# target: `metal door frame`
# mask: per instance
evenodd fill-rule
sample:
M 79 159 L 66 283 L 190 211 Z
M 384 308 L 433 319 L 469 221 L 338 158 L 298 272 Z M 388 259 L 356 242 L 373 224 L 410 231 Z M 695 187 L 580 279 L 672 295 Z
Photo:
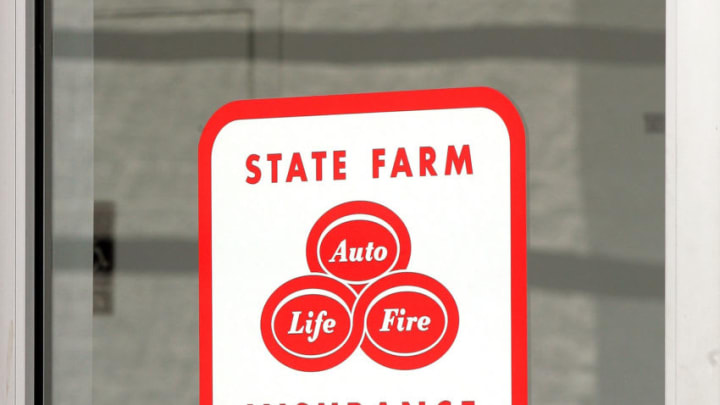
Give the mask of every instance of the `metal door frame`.
M 666 14 L 666 320 L 666 405 L 720 404 L 720 75 L 720 3 L 713 0 L 668 0 Z
M 33 167 L 34 116 L 33 111 L 33 16 L 32 3 L 22 0 L 0 1 L 0 88 L 0 360 L 0 402 L 11 404 L 33 404 L 33 345 L 33 255 L 34 182 Z
M 47 340 L 49 324 L 49 275 L 47 264 L 50 246 L 46 242 L 49 232 L 49 184 L 46 180 L 50 164 L 47 150 L 49 106 L 49 64 L 44 63 L 50 54 L 49 1 L 39 0 L 10 0 L 0 2 L 0 360 L 0 403 L 14 405 L 42 403 L 50 386 L 47 374 L 50 369 L 49 345 Z

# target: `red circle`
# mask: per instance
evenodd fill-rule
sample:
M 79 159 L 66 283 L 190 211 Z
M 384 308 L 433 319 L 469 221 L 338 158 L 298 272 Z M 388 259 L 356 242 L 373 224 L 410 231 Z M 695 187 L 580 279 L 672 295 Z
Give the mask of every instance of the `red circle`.
M 459 326 L 459 316 L 456 303 L 449 291 L 438 281 L 426 275 L 412 272 L 403 271 L 388 274 L 366 287 L 360 295 L 353 310 L 354 316 L 354 326 L 364 329 L 364 338 L 360 348 L 372 359 L 383 366 L 395 369 L 405 370 L 422 368 L 436 361 L 446 353 L 454 342 Z M 393 321 L 377 323 L 379 319 L 387 320 L 376 314 L 379 309 Z M 383 308 L 382 302 L 403 305 L 395 308 Z M 427 323 L 421 323 L 423 316 L 433 315 Z M 425 327 L 424 331 L 417 330 L 419 325 Z M 378 329 L 379 325 L 386 328 L 382 331 Z M 416 329 L 408 329 L 408 324 Z M 434 304 L 439 308 L 431 308 Z M 415 318 L 413 323 L 411 317 Z
M 288 352 L 295 353 L 300 357 L 320 357 L 330 353 L 341 346 L 350 334 L 352 327 L 351 312 L 345 308 L 342 302 L 317 292 L 313 293 L 306 293 L 314 290 L 300 290 L 295 297 L 287 297 L 274 309 L 271 327 L 275 340 Z M 311 332 L 307 330 L 309 324 Z
M 363 219 L 352 219 L 345 222 L 339 223 L 322 236 L 318 248 L 318 259 L 324 271 L 346 282 L 359 283 L 365 283 L 389 271 L 398 259 L 399 249 L 391 231 L 378 223 Z
M 363 334 L 363 327 L 356 327 L 352 311 L 356 298 L 354 291 L 342 283 L 328 276 L 315 274 L 298 277 L 287 282 L 273 292 L 264 306 L 261 317 L 261 332 L 263 341 L 271 354 L 284 365 L 299 371 L 322 371 L 338 365 L 351 355 L 359 344 Z M 315 336 L 316 340 L 311 344 L 305 344 L 298 339 L 302 337 L 313 338 L 313 333 L 305 334 L 301 336 L 291 336 L 290 331 L 298 332 L 306 322 L 297 323 L 298 328 L 294 328 L 292 323 L 286 335 L 282 339 L 275 331 L 277 324 L 290 322 L 287 314 L 278 314 L 286 307 L 297 309 L 304 305 L 308 311 L 301 315 L 308 320 L 308 312 L 313 311 L 317 321 L 321 307 L 328 311 L 326 315 L 337 315 L 333 318 L 332 333 L 342 333 L 342 338 Z M 310 323 L 315 329 L 322 328 L 323 324 Z M 346 308 L 341 315 L 337 316 L 339 308 Z M 304 349 L 305 353 L 298 353 Z
M 317 220 L 309 234 L 306 247 L 306 255 L 309 268 L 311 272 L 328 274 L 349 284 L 358 291 L 369 282 L 386 273 L 395 270 L 403 270 L 407 268 L 409 262 L 411 250 L 411 243 L 409 233 L 405 225 L 398 215 L 388 208 L 380 204 L 367 201 L 353 201 L 338 205 L 330 209 Z M 328 270 L 321 261 L 319 254 L 321 249 L 324 253 L 336 251 L 321 245 L 321 237 L 327 240 L 333 229 L 344 227 L 348 234 L 348 239 L 359 243 L 373 240 L 371 233 L 375 232 L 380 239 L 387 241 L 387 235 L 380 235 L 377 230 L 383 227 L 383 223 L 388 225 L 397 237 L 397 246 L 387 248 L 388 256 L 393 262 L 385 268 L 379 267 L 374 264 L 369 267 L 366 263 L 355 266 L 366 274 L 347 276 L 352 273 L 347 263 L 332 270 Z M 345 222 L 337 222 L 352 215 L 366 215 L 369 220 L 358 219 Z M 324 236 L 323 234 L 327 228 L 335 223 L 339 223 Z M 365 234 L 356 231 L 359 227 L 366 230 Z M 371 227 L 376 229 L 371 232 Z M 377 223 L 371 222 L 377 219 Z

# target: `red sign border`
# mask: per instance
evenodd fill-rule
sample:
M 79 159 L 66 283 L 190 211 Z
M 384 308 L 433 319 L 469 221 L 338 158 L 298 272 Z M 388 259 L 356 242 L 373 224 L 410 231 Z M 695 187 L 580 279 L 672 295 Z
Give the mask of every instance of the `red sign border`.
M 198 149 L 199 247 L 199 337 L 200 405 L 212 405 L 213 392 L 212 379 L 212 308 L 211 157 L 214 142 L 221 129 L 232 121 L 251 119 L 410 111 L 467 108 L 487 108 L 498 114 L 506 125 L 510 139 L 511 185 L 511 267 L 512 405 L 528 405 L 527 279 L 526 189 L 526 146 L 524 126 L 520 114 L 509 99 L 499 91 L 486 87 L 459 88 L 320 96 L 234 101 L 224 105 L 211 116 L 203 130 Z

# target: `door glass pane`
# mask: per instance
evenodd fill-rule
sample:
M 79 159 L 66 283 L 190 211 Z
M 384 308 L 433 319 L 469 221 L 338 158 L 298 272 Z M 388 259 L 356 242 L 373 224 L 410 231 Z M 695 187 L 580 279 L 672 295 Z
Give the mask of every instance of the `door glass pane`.
M 193 404 L 198 403 L 197 194 L 196 146 L 203 126 L 214 110 L 228 101 L 239 99 L 490 85 L 509 96 L 520 110 L 526 125 L 528 144 L 529 307 L 531 400 L 535 404 L 659 404 L 664 396 L 664 0 L 619 1 L 567 0 L 534 1 L 520 0 L 367 0 L 348 2 L 333 0 L 246 0 L 174 1 L 56 0 L 54 8 L 72 10 L 55 24 L 55 132 L 59 158 L 55 161 L 56 219 L 61 224 L 69 220 L 62 197 L 81 199 L 85 215 L 78 223 L 94 231 L 94 275 L 90 283 L 90 239 L 82 226 L 56 226 L 57 257 L 69 257 L 74 245 L 86 271 L 81 282 L 63 278 L 58 263 L 54 285 L 55 324 L 66 325 L 61 309 L 79 307 L 73 318 L 90 328 L 84 339 L 61 336 L 62 326 L 56 327 L 56 403 L 79 403 L 62 392 L 78 392 L 62 381 L 74 350 L 92 351 L 92 403 Z M 75 88 L 73 104 L 60 95 Z M 83 166 L 74 161 L 73 156 L 87 157 Z M 61 239 L 78 242 L 61 249 Z M 78 43 L 93 53 L 79 53 Z M 74 116 L 77 125 L 60 118 Z
M 44 322 L 49 331 L 45 336 L 51 341 L 44 354 L 49 363 L 43 375 L 51 380 L 43 394 L 55 404 L 92 405 L 91 388 L 92 372 L 93 230 L 93 149 L 94 143 L 93 118 L 93 50 L 92 35 L 93 17 L 92 0 L 60 0 L 54 3 L 50 13 L 52 17 L 50 83 L 49 93 L 51 121 L 45 123 L 50 127 L 45 138 L 51 140 L 46 154 L 52 156 L 47 163 L 51 168 L 49 194 L 51 241 L 51 274 L 45 279 L 50 291 L 46 297 L 50 302 L 50 320 Z

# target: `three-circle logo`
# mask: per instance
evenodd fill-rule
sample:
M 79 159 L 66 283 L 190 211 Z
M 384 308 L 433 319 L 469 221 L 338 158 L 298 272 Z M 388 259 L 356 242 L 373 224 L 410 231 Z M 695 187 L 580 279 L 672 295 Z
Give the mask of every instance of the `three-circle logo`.
M 266 302 L 261 318 L 261 331 L 263 340 L 270 353 L 285 366 L 301 371 L 322 371 L 340 364 L 359 347 L 374 361 L 389 368 L 407 370 L 427 366 L 442 357 L 454 342 L 458 330 L 459 318 L 457 306 L 450 292 L 438 281 L 424 274 L 408 271 L 411 247 L 409 232 L 404 223 L 393 211 L 379 204 L 365 201 L 354 201 L 338 205 L 321 216 L 310 231 L 306 247 L 307 263 L 312 274 L 290 280 L 274 291 Z

